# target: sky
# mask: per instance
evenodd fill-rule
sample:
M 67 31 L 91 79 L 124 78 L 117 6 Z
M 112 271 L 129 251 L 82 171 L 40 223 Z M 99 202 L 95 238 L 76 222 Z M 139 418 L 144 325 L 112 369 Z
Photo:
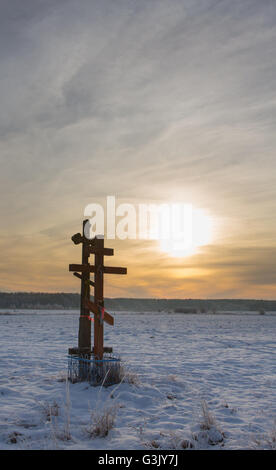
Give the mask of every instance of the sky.
M 92 202 L 103 202 L 108 195 L 114 195 L 117 200 L 134 204 L 180 202 L 188 203 L 208 214 L 213 226 L 213 237 L 189 256 L 175 258 L 160 250 L 158 242 L 138 240 L 109 240 L 106 245 L 115 248 L 115 255 L 108 264 L 128 267 L 128 276 L 105 276 L 105 295 L 109 297 L 217 298 L 276 298 L 276 154 L 275 109 L 276 57 L 276 0 L 59 0 L 0 0 L 0 217 L 0 291 L 79 292 L 79 281 L 68 272 L 68 263 L 80 263 L 80 248 L 71 244 L 71 235 L 80 231 L 85 206 Z

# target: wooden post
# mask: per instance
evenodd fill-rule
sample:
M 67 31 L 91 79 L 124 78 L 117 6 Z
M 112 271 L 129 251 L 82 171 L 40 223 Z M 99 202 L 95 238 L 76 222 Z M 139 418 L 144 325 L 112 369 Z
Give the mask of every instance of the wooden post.
M 104 248 L 104 238 L 94 238 L 91 240 L 85 237 L 84 228 L 88 220 L 83 220 L 83 234 L 79 233 L 74 234 L 71 238 L 75 245 L 82 244 L 82 264 L 69 264 L 69 271 L 73 272 L 74 276 L 81 280 L 81 300 L 79 325 L 78 348 L 69 348 L 69 354 L 77 354 L 81 357 L 85 354 L 89 355 L 93 353 L 96 359 L 102 360 L 104 352 L 111 352 L 112 348 L 104 348 L 104 333 L 103 323 L 105 322 L 110 325 L 114 325 L 114 318 L 104 310 L 103 274 L 127 274 L 127 269 L 123 267 L 104 266 L 104 256 L 113 256 L 114 250 L 110 248 Z M 91 350 L 91 323 L 90 310 L 94 315 L 94 348 Z M 90 287 L 94 287 L 94 302 L 90 302 Z M 89 256 L 94 254 L 95 260 L 94 265 L 89 265 Z M 90 281 L 90 273 L 94 273 L 94 281 Z
M 104 265 L 103 267 L 104 239 L 102 238 L 96 238 L 95 243 L 95 278 L 94 301 L 95 305 L 99 308 L 104 307 L 103 292 L 103 279 Z M 103 358 L 104 346 L 103 319 L 102 312 L 98 312 L 100 313 L 94 317 L 94 353 L 96 358 L 101 359 Z
M 90 312 L 86 305 L 86 300 L 90 300 L 90 274 L 89 270 L 82 272 L 81 285 L 81 300 L 80 311 L 79 328 L 78 345 L 79 349 L 85 353 L 89 354 L 91 350 L 91 322 L 89 319 Z M 82 245 L 82 265 L 89 265 L 89 252 L 87 244 L 83 242 Z M 84 230 L 85 223 L 88 221 L 84 220 L 83 223 L 83 237 L 85 237 Z

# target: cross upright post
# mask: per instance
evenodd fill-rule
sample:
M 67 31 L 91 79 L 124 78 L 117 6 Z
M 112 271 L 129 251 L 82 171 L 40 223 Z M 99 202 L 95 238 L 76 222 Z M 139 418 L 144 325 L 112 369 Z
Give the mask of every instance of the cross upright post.
M 104 349 L 103 316 L 104 309 L 103 286 L 103 272 L 104 264 L 103 266 L 104 254 L 104 238 L 95 238 L 95 277 L 94 302 L 99 310 L 99 314 L 94 316 L 94 356 L 99 359 L 103 358 Z
M 91 350 L 91 322 L 89 318 L 90 313 L 86 305 L 86 301 L 90 299 L 90 272 L 87 270 L 82 273 L 81 280 L 81 289 L 80 310 L 79 327 L 78 344 L 79 350 L 85 353 L 90 354 Z M 83 232 L 82 253 L 82 265 L 89 267 L 89 256 L 90 256 L 88 244 L 84 242 L 85 238 L 84 228 L 87 221 L 84 219 L 82 234 Z

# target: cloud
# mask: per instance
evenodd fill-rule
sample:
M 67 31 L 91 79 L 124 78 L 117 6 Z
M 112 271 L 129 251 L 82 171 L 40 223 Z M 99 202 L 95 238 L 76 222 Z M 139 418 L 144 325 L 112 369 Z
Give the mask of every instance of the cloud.
M 275 106 L 274 79 L 276 70 L 275 49 L 276 8 L 273 2 L 252 0 L 236 1 L 218 0 L 124 0 L 38 1 L 31 0 L 10 2 L 3 0 L 1 4 L 0 27 L 0 57 L 2 65 L 0 80 L 0 142 L 1 186 L 0 215 L 3 222 L 1 232 L 5 238 L 16 225 L 16 236 L 33 236 L 33 244 L 41 245 L 44 256 L 52 247 L 46 234 L 59 241 L 65 227 L 71 232 L 81 219 L 84 206 L 93 199 L 103 198 L 108 194 L 131 200 L 183 200 L 205 208 L 222 224 L 221 242 L 223 246 L 253 243 L 258 246 L 269 246 L 274 254 L 275 210 Z M 233 267 L 236 278 L 249 285 L 268 283 L 275 277 L 267 256 L 262 263 L 259 258 L 253 275 L 249 263 L 242 273 Z M 157 271 L 154 286 L 147 277 L 146 285 L 136 277 L 137 292 L 159 292 Z M 31 272 L 31 252 L 26 243 L 26 252 L 22 255 Z M 6 259 L 13 258 L 12 241 L 3 238 L 7 244 Z M 209 262 L 218 263 L 218 252 L 209 252 Z M 204 293 L 213 292 L 212 284 L 204 280 Z M 199 288 L 194 275 L 189 282 L 189 288 Z M 257 256 L 253 250 L 245 256 L 253 263 Z M 226 259 L 224 274 L 230 283 L 227 264 Z M 59 286 L 66 287 L 66 281 L 62 280 Z M 29 277 L 30 286 L 35 279 Z

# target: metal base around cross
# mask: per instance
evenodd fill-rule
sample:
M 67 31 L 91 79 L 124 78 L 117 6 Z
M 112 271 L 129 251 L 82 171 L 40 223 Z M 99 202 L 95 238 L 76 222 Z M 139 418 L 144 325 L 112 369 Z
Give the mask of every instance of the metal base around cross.
M 72 383 L 82 382 L 84 381 L 89 383 L 94 386 L 102 385 L 103 386 L 108 386 L 120 383 L 123 377 L 122 371 L 122 367 L 120 358 L 115 356 L 111 353 L 105 353 L 102 359 L 95 358 L 94 354 L 90 353 L 91 354 L 82 354 L 81 356 L 77 354 L 68 354 L 68 380 Z

